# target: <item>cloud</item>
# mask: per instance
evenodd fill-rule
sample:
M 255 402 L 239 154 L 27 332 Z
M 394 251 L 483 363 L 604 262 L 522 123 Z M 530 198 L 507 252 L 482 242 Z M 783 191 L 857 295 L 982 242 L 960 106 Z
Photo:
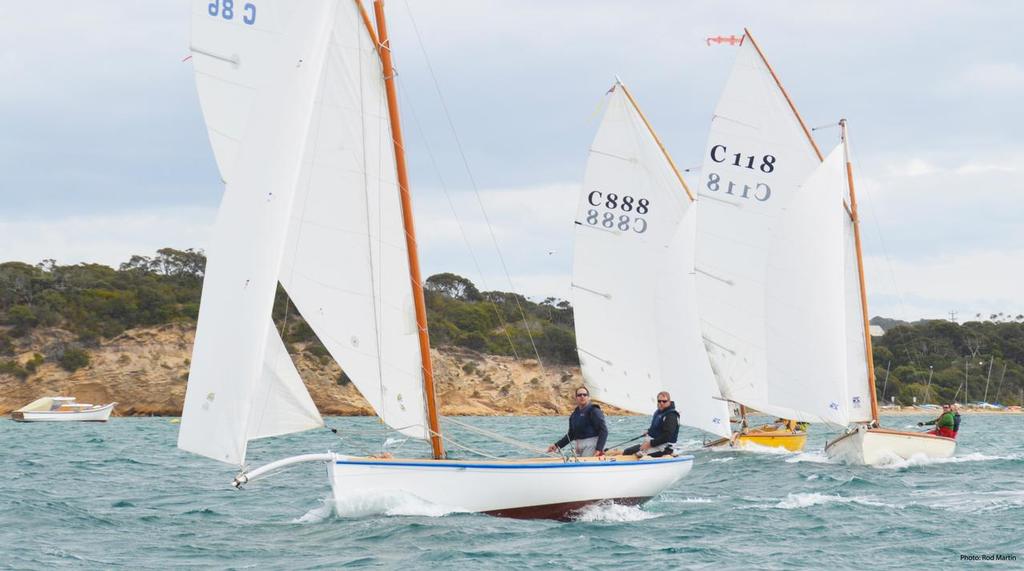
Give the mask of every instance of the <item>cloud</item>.
M 116 267 L 134 255 L 152 255 L 162 247 L 189 248 L 205 248 L 210 238 L 215 212 L 213 208 L 188 207 L 162 210 L 129 211 L 112 214 L 9 221 L 0 220 L 0 234 L 4 239 L 0 254 L 0 261 L 21 261 L 32 264 L 51 257 L 62 265 L 82 263 L 98 263 Z
M 1024 93 L 1024 67 L 1014 62 L 982 62 L 972 64 L 963 71 L 959 79 L 959 87 L 966 91 L 985 94 L 992 92 L 997 93 L 1001 96 L 1018 96 Z
M 1024 281 L 1024 248 L 1019 245 L 1004 251 L 979 251 L 950 255 L 943 255 L 921 260 L 890 260 L 875 256 L 866 256 L 865 263 L 871 314 L 898 317 L 903 319 L 932 318 L 945 318 L 951 310 L 965 317 L 980 313 L 987 317 L 990 313 L 1009 312 L 1015 314 L 1024 312 L 1024 300 L 1020 299 L 1021 285 Z

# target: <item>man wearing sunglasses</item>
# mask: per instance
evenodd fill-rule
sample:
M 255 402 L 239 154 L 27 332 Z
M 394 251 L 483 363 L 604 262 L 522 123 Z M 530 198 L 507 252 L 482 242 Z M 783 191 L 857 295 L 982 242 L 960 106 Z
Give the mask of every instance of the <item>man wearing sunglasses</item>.
M 672 447 L 677 442 L 679 427 L 679 415 L 669 393 L 664 391 L 657 394 L 657 409 L 654 414 L 649 428 L 645 433 L 643 444 L 628 447 L 623 451 L 623 455 L 632 455 L 658 457 L 666 455 L 671 455 L 673 451 Z
M 549 446 L 547 450 L 549 453 L 560 449 L 571 442 L 578 457 L 603 456 L 608 431 L 603 412 L 599 406 L 590 402 L 589 392 L 586 387 L 578 387 L 575 393 L 576 407 L 569 418 L 569 431 L 555 443 Z

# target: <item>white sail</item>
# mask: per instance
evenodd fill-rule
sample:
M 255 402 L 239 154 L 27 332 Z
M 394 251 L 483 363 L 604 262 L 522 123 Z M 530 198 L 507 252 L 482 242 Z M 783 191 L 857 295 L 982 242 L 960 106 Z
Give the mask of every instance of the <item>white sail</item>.
M 407 435 L 419 438 L 428 437 L 421 357 L 391 131 L 381 61 L 355 1 L 340 2 L 328 48 L 329 55 L 309 137 L 279 280 L 294 303 L 340 366 L 385 423 Z
M 696 225 L 700 203 L 691 203 L 679 224 L 676 234 L 668 245 L 663 277 L 657 280 L 656 303 L 660 308 L 656 320 L 661 371 L 665 387 L 672 394 L 682 423 L 724 437 L 731 436 L 729 404 L 722 399 L 700 334 L 694 268 Z
M 328 57 L 309 135 L 279 278 L 294 304 L 382 420 L 412 437 L 427 438 L 420 355 L 387 106 L 380 60 L 356 1 L 338 2 L 328 49 Z M 209 22 L 207 2 L 200 2 L 202 10 L 195 12 L 193 47 L 215 37 L 215 47 L 195 54 L 200 97 L 222 179 L 230 182 L 237 144 L 246 128 L 243 113 L 261 87 L 256 81 L 274 47 L 271 34 L 251 34 L 250 27 L 231 26 L 222 19 Z M 257 26 L 274 27 L 271 15 L 279 12 L 282 21 L 303 17 L 295 12 L 295 3 L 263 3 Z M 237 65 L 201 55 L 215 49 L 236 54 Z
M 686 287 L 692 265 L 687 266 L 686 253 L 694 245 L 685 232 L 680 233 L 680 222 L 692 206 L 681 183 L 622 87 L 612 90 L 602 123 L 590 152 L 576 222 L 573 275 L 574 309 L 578 349 L 583 375 L 595 398 L 635 412 L 648 413 L 656 408 L 656 394 L 665 389 L 672 393 L 680 410 L 682 423 L 720 434 L 729 433 L 724 403 L 712 400 L 712 392 L 717 396 L 705 354 L 696 338 L 697 328 Z M 658 298 L 667 296 L 664 284 L 671 284 L 673 308 L 681 313 L 668 320 L 660 319 L 667 310 Z M 668 263 L 680 264 L 671 282 L 665 268 Z M 725 432 L 707 418 L 715 416 L 725 420 Z M 684 241 L 670 251 L 669 246 L 678 234 Z M 661 357 L 668 350 L 671 358 Z
M 268 51 L 264 72 L 254 78 L 254 92 L 243 134 L 238 145 L 210 244 L 194 349 L 178 444 L 183 449 L 229 463 L 243 464 L 248 438 L 262 431 L 250 428 L 256 389 L 262 385 L 267 351 L 268 326 L 293 199 L 324 64 L 325 48 L 331 25 L 333 2 L 309 2 L 295 5 L 293 17 L 264 33 L 275 35 L 273 50 Z M 215 50 L 199 45 L 193 39 L 193 58 L 217 58 Z M 225 19 L 223 14 L 214 15 L 210 9 L 208 17 Z
M 866 422 L 872 420 L 871 404 L 867 362 L 865 330 L 860 291 L 860 281 L 853 220 L 844 210 L 843 222 L 844 228 L 844 239 L 843 250 L 845 273 L 845 306 L 847 353 L 847 399 L 844 405 L 848 408 L 849 422 Z M 846 150 L 848 163 L 851 151 L 848 139 L 843 144 Z
M 765 413 L 781 417 L 840 425 L 847 424 L 845 278 L 844 258 L 840 253 L 844 244 L 843 217 L 848 217 L 843 206 L 843 192 L 846 188 L 843 149 L 840 145 L 792 195 L 787 205 L 774 220 L 769 242 L 764 291 L 766 307 L 766 369 L 760 395 L 749 393 L 745 404 Z
M 798 187 L 821 162 L 793 111 L 749 37 L 739 48 L 737 59 L 714 113 L 700 181 L 695 186 L 701 206 L 697 229 L 696 275 L 703 337 L 720 387 L 726 398 L 745 404 L 763 401 L 768 374 L 766 288 L 771 231 Z M 792 408 L 795 403 L 775 402 L 777 406 Z
M 253 403 L 247 428 L 247 438 L 250 440 L 293 433 L 323 426 L 323 421 L 292 361 L 277 331 L 271 323 L 267 333 L 266 348 L 263 371 L 253 392 Z

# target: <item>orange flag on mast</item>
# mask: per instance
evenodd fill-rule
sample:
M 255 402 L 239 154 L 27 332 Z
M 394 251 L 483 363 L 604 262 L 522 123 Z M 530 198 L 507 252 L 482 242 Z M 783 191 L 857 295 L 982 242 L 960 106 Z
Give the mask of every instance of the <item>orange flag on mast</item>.
M 710 46 L 713 44 L 728 44 L 732 46 L 742 45 L 745 36 L 737 36 L 733 35 L 727 36 L 712 36 L 706 38 L 706 45 Z

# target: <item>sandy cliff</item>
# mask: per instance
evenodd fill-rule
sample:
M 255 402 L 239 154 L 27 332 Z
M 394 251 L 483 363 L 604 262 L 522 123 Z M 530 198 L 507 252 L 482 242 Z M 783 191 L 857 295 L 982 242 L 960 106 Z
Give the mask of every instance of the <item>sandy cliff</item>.
M 47 360 L 24 381 L 8 374 L 0 374 L 0 413 L 6 413 L 42 396 L 57 395 L 75 396 L 82 402 L 102 403 L 117 401 L 116 415 L 179 415 L 182 407 L 195 328 L 186 324 L 173 324 L 158 327 L 132 330 L 88 349 L 92 364 L 73 373 L 62 370 L 51 357 L 74 338 L 69 333 L 54 329 L 37 331 L 20 345 L 17 360 L 24 364 L 35 353 L 42 353 Z M 438 399 L 444 415 L 566 415 L 572 410 L 571 390 L 581 383 L 580 368 L 548 364 L 543 367 L 535 360 L 517 360 L 506 357 L 484 355 L 461 349 L 433 350 Z M 329 357 L 316 357 L 297 344 L 293 358 L 318 408 L 325 415 L 365 415 L 373 413 L 354 386 L 338 384 L 342 372 Z

